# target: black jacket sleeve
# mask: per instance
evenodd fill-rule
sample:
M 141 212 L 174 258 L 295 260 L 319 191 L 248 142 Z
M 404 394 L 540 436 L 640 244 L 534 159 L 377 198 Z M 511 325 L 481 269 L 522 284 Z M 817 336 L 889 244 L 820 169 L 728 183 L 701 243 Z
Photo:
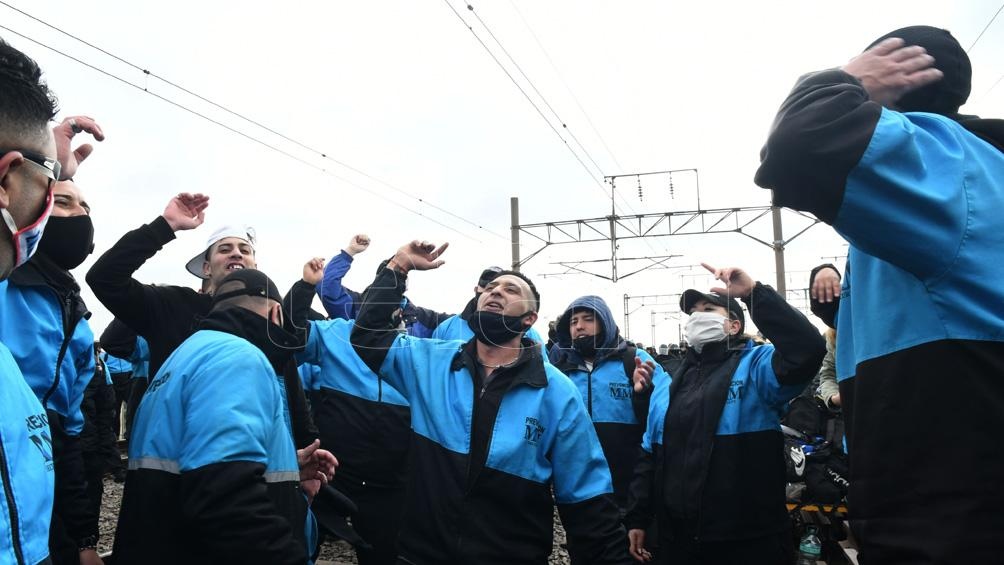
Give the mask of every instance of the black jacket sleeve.
M 857 79 L 840 70 L 830 70 L 802 76 L 779 110 L 767 141 L 761 152 L 761 163 L 754 180 L 757 185 L 773 190 L 774 204 L 812 213 L 828 224 L 833 224 L 842 203 L 846 180 L 868 146 L 881 114 L 882 107 L 868 98 L 868 94 Z
M 352 331 L 350 340 L 356 352 L 373 372 L 378 373 L 387 355 L 387 352 L 399 334 L 393 324 L 393 312 L 399 308 L 406 284 L 407 275 L 393 269 L 383 269 L 363 294 L 362 303 Z
M 810 294 L 810 308 L 811 312 L 823 321 L 830 328 L 836 328 L 836 317 L 840 300 L 839 295 L 834 297 L 833 302 L 827 303 L 820 302 Z M 836 267 L 832 264 L 827 263 L 816 267 L 810 272 L 809 289 L 813 286 L 816 275 L 823 269 L 828 268 L 837 272 L 839 277 L 839 272 Z
M 296 486 L 280 484 L 267 485 L 264 479 L 265 465 L 258 463 L 239 461 L 210 464 L 181 474 L 179 493 L 183 517 L 188 531 L 198 533 L 201 543 L 207 550 L 206 561 L 255 564 L 300 565 L 307 562 L 306 545 L 302 539 L 302 533 L 296 532 L 290 520 L 294 515 L 298 517 L 301 509 L 289 507 L 298 503 L 296 497 L 302 498 Z M 297 492 L 277 493 L 276 488 L 297 489 Z M 301 511 L 306 515 L 305 500 Z
M 414 305 L 410 305 L 409 313 L 415 316 L 417 321 L 430 330 L 434 330 L 445 320 L 453 316 L 450 314 L 438 312 L 430 309 Z
M 653 502 L 654 491 L 653 484 L 655 473 L 655 459 L 653 454 L 643 449 L 639 449 L 640 454 L 634 470 L 634 475 L 628 493 L 628 504 L 624 520 L 625 529 L 647 529 L 652 523 L 654 519 Z
M 137 334 L 132 329 L 119 319 L 115 318 L 106 328 L 102 333 L 99 340 L 101 347 L 111 355 L 121 359 L 129 359 L 132 355 L 135 349 Z
M 749 309 L 752 320 L 763 334 L 775 347 L 772 362 L 773 369 L 780 383 L 786 385 L 807 382 L 818 372 L 826 352 L 825 341 L 819 332 L 803 314 L 791 306 L 771 287 L 757 282 L 749 297 L 743 299 Z
M 295 360 L 291 359 L 284 367 L 282 375 L 289 409 L 294 444 L 299 450 L 308 446 L 319 437 L 319 431 L 312 419 L 307 403 L 306 398 L 298 372 Z
M 76 542 L 79 548 L 85 540 L 96 539 L 98 519 L 88 503 L 88 497 L 86 489 L 86 475 L 80 437 L 66 434 L 62 418 L 58 413 L 50 410 L 47 414 L 52 435 L 55 479 L 54 513 L 58 515 L 68 537 Z
M 611 495 L 603 495 L 572 504 L 556 504 L 565 531 L 571 563 L 580 564 L 620 564 L 627 565 L 633 563 L 628 550 L 629 545 L 626 533 L 619 519 L 619 510 Z
M 114 315 L 138 333 L 145 334 L 147 327 L 152 321 L 149 314 L 149 304 L 156 299 L 155 288 L 151 285 L 144 285 L 132 277 L 134 273 L 165 244 L 176 238 L 165 218 L 158 216 L 155 220 L 127 233 L 97 260 L 86 275 L 86 281 L 98 299 Z

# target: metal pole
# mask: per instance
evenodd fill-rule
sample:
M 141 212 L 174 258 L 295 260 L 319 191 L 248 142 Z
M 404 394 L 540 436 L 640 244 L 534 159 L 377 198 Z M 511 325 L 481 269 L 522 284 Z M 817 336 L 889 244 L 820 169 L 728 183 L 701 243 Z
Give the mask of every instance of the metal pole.
M 786 287 L 785 273 L 784 252 L 784 241 L 782 232 L 781 215 L 781 209 L 775 206 L 771 208 L 772 216 L 774 241 L 772 247 L 774 249 L 775 257 L 777 292 L 785 297 Z
M 609 219 L 610 229 L 611 254 L 612 270 L 612 282 L 616 283 L 618 281 L 617 258 L 617 246 L 616 223 L 616 215 L 611 215 Z
M 624 338 L 629 341 L 630 337 L 629 307 L 630 298 L 626 292 L 623 296 L 624 326 L 623 330 L 624 332 Z
M 510 197 L 511 217 L 511 242 L 512 264 L 512 271 L 520 272 L 520 258 L 519 235 L 520 230 L 519 225 L 519 210 L 518 197 Z
M 656 342 L 656 337 L 655 339 L 656 331 L 655 332 L 656 325 L 656 320 L 655 322 L 656 315 L 656 311 L 650 311 L 651 323 L 651 345 L 655 346 Z

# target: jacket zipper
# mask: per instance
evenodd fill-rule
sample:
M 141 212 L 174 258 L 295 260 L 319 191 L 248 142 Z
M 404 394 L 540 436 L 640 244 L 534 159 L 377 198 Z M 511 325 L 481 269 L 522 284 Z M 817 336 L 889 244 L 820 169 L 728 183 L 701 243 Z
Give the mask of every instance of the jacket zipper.
M 53 383 L 47 391 L 42 400 L 42 404 L 44 409 L 48 410 L 48 401 L 52 394 L 57 390 L 61 377 L 61 366 L 70 342 L 72 338 L 72 329 L 68 329 L 72 302 L 69 296 L 63 298 L 63 340 L 57 358 Z
M 378 376 L 378 397 L 377 399 L 378 403 L 382 403 L 382 378 Z
M 21 545 L 18 514 L 13 495 L 13 489 L 9 472 L 5 448 L 0 438 L 0 480 L 2 480 L 4 488 L 4 493 L 7 503 L 11 528 L 12 544 L 15 556 L 16 562 L 20 565 L 24 563 L 23 553 Z
M 587 372 L 587 404 L 588 414 L 592 420 L 592 401 L 593 397 L 592 378 L 592 369 L 590 368 Z M 595 364 L 592 366 L 595 367 Z

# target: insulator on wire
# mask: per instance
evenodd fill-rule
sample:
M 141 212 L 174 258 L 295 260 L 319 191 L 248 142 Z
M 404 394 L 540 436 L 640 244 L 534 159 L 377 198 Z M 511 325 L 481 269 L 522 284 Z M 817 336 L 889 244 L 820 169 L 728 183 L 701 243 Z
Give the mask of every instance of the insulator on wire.
M 675 192 L 672 174 L 670 174 L 669 177 L 669 194 L 671 199 L 675 199 Z
M 642 184 L 640 178 L 640 176 L 637 176 L 638 188 L 638 197 L 641 202 L 643 199 L 643 191 Z

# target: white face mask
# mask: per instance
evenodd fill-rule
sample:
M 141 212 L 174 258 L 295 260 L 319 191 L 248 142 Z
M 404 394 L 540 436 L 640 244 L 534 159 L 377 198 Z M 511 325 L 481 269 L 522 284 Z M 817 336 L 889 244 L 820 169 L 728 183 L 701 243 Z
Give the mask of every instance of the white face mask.
M 689 318 L 685 327 L 685 333 L 688 343 L 700 354 L 705 344 L 723 341 L 726 337 L 725 324 L 727 320 L 726 316 L 711 312 L 694 312 Z

